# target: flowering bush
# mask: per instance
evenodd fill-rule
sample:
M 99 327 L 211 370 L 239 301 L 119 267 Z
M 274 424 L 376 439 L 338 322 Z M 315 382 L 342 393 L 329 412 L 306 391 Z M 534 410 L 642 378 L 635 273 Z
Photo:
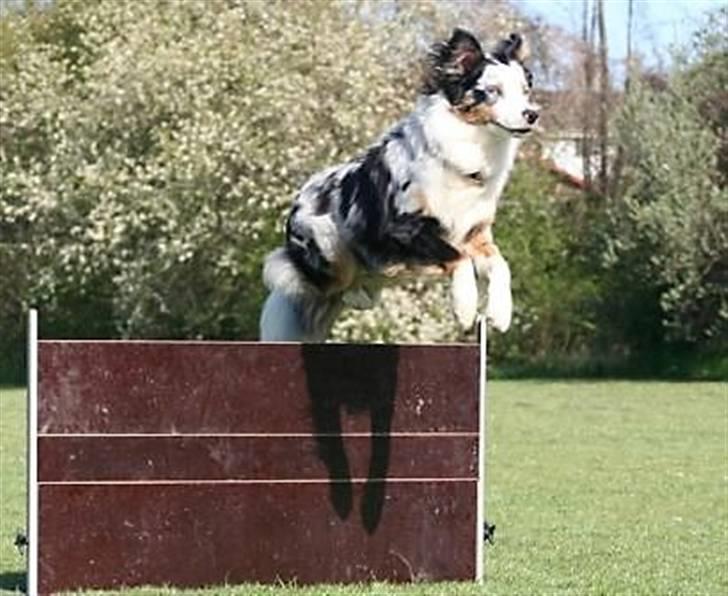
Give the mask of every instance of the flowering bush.
M 3 253 L 11 270 L 24 272 L 20 295 L 42 306 L 50 327 L 60 333 L 228 337 L 253 336 L 263 289 L 259 273 L 263 255 L 278 239 L 280 218 L 300 183 L 321 165 L 345 158 L 372 139 L 409 99 L 391 84 L 392 73 L 379 43 L 386 32 L 382 27 L 377 35 L 327 2 L 253 3 L 213 1 L 157 3 L 153 12 L 143 3 L 110 1 L 90 3 L 67 0 L 45 12 L 13 21 L 15 51 L 4 57 L 0 100 L 1 160 L 0 220 L 4 234 Z
M 426 47 L 423 36 L 443 33 L 463 14 L 450 14 L 448 23 L 437 3 L 415 5 L 409 12 L 396 5 L 339 5 L 321 0 L 264 3 L 227 0 L 158 1 L 153 12 L 142 2 L 59 0 L 50 9 L 6 17 L 2 22 L 8 41 L 0 57 L 4 85 L 0 91 L 0 229 L 4 234 L 0 259 L 14 289 L 2 315 L 7 322 L 31 301 L 42 308 L 46 334 L 193 337 L 251 337 L 256 334 L 258 312 L 263 293 L 260 271 L 263 255 L 282 238 L 280 222 L 297 188 L 314 170 L 355 155 L 413 105 L 417 56 Z M 390 291 L 382 310 L 345 316 L 336 330 L 337 337 L 352 339 L 444 339 L 457 334 L 442 287 L 428 294 L 426 310 L 413 304 L 425 290 L 420 286 Z M 429 27 L 402 26 L 409 19 Z

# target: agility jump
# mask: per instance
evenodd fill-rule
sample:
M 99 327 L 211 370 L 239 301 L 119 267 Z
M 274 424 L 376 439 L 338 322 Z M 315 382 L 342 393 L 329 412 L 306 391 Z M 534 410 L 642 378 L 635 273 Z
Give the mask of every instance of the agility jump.
M 39 340 L 36 312 L 30 312 L 29 379 L 28 593 L 141 585 L 203 586 L 249 582 L 283 582 L 314 583 L 378 581 L 482 580 L 485 479 L 485 330 L 481 325 L 481 345 L 410 346 L 258 343 Z

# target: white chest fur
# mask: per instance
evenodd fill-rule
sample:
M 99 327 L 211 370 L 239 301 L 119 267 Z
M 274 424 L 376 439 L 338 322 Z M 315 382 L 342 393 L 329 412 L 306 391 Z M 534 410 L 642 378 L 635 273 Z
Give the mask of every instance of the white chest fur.
M 425 113 L 424 128 L 429 143 L 437 149 L 438 157 L 428 157 L 429 162 L 421 168 L 421 187 L 426 195 L 430 212 L 439 219 L 448 230 L 453 241 L 458 242 L 476 225 L 494 219 L 497 203 L 514 162 L 518 147 L 519 141 L 495 127 L 475 126 L 465 123 L 452 113 L 445 104 L 438 102 L 429 106 Z

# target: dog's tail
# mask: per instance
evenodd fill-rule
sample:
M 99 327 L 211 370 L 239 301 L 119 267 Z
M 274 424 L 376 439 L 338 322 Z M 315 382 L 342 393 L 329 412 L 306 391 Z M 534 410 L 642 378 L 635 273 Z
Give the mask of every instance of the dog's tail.
M 342 300 L 340 295 L 326 296 L 308 280 L 291 259 L 285 249 L 279 248 L 268 255 L 264 264 L 263 277 L 265 284 L 271 292 L 264 305 L 260 322 L 260 341 L 297 341 L 320 342 L 325 340 L 335 319 L 342 309 Z

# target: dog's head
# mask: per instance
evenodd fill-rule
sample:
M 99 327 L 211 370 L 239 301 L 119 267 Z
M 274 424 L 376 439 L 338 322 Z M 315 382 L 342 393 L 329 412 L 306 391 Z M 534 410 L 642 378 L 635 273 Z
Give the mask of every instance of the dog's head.
M 492 52 L 485 53 L 473 35 L 461 29 L 455 29 L 449 40 L 435 45 L 429 56 L 423 89 L 426 94 L 440 93 L 445 97 L 458 117 L 472 125 L 497 127 L 514 136 L 519 136 L 530 132 L 539 117 L 537 107 L 530 100 L 532 81 L 531 74 L 522 62 L 526 57 L 526 47 L 520 35 L 512 34 L 496 46 Z

